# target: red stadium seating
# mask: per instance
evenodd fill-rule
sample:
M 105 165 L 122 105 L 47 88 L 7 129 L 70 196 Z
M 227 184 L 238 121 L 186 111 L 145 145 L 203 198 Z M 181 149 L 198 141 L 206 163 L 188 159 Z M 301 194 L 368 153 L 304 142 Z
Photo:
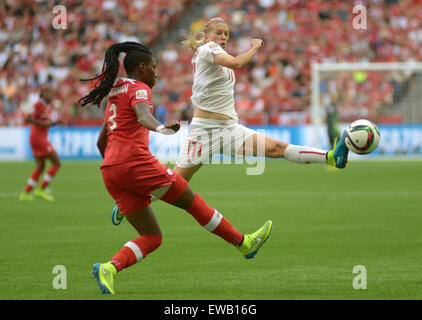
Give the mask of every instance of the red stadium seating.
M 237 72 L 236 96 L 241 121 L 247 124 L 265 124 L 304 123 L 309 122 L 310 92 L 310 66 L 312 62 L 367 61 L 402 61 L 422 59 L 422 0 L 397 1 L 393 0 L 375 1 L 366 4 L 368 13 L 368 30 L 356 30 L 352 29 L 353 3 L 348 1 L 300 0 L 219 1 L 210 0 L 201 20 L 206 21 L 212 16 L 221 16 L 231 25 L 231 38 L 227 52 L 236 55 L 248 48 L 251 37 L 264 38 L 265 46 L 248 67 Z M 51 27 L 51 1 L 5 0 L 0 3 L 0 126 L 20 124 L 22 111 L 27 111 L 36 97 L 38 85 L 48 82 L 57 89 L 57 104 L 72 124 L 102 123 L 102 111 L 93 107 L 79 108 L 76 103 L 89 89 L 86 83 L 81 83 L 78 79 L 90 77 L 99 72 L 106 48 L 113 42 L 135 39 L 152 47 L 169 28 L 174 28 L 185 12 L 186 7 L 196 3 L 192 0 L 134 0 L 111 0 L 63 1 L 68 13 L 68 30 L 56 30 Z M 155 104 L 164 104 L 167 117 L 187 120 L 191 114 L 190 100 L 192 79 L 190 62 L 191 54 L 181 47 L 180 38 L 175 40 L 158 54 L 160 83 L 154 88 Z M 393 103 L 395 93 L 392 84 L 383 80 L 379 75 L 370 74 L 371 86 L 356 84 L 350 77 L 341 78 L 342 87 L 353 89 L 356 85 L 365 92 L 365 98 L 360 103 L 369 111 Z M 353 97 L 346 95 L 339 109 L 341 119 L 347 119 L 354 102 Z

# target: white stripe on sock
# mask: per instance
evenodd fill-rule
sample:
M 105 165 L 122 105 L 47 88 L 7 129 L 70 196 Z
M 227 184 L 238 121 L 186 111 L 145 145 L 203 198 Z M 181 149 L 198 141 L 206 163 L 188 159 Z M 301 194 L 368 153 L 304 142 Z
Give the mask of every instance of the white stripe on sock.
M 211 232 L 212 232 L 217 228 L 221 221 L 223 217 L 223 215 L 216 210 L 215 210 L 213 215 L 210 221 L 206 225 L 202 226 L 207 230 Z
M 37 181 L 36 181 L 31 178 L 29 178 L 27 184 L 33 187 L 37 184 Z
M 46 173 L 44 176 L 44 181 L 49 182 L 51 182 L 53 179 L 53 177 Z
M 132 250 L 136 257 L 137 261 L 138 262 L 143 259 L 144 256 L 143 255 L 141 250 L 137 244 L 131 241 L 129 241 L 124 245 Z

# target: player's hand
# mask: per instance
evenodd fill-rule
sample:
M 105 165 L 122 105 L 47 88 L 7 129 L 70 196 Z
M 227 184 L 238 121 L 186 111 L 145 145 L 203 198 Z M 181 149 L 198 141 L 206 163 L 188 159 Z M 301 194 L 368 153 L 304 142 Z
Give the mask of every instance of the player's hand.
M 264 45 L 264 44 L 263 40 L 259 39 L 252 39 L 251 42 L 251 47 L 254 48 L 259 49 L 263 47 Z
M 170 135 L 176 133 L 180 128 L 180 122 L 176 120 L 169 120 L 165 123 L 164 127 L 159 132 L 166 135 Z
M 173 130 L 175 132 L 177 132 L 180 128 L 180 121 L 176 120 L 168 120 L 165 124 L 165 128 L 167 128 Z
M 58 119 L 60 120 L 55 121 L 53 125 L 65 125 L 65 121 L 62 119 Z

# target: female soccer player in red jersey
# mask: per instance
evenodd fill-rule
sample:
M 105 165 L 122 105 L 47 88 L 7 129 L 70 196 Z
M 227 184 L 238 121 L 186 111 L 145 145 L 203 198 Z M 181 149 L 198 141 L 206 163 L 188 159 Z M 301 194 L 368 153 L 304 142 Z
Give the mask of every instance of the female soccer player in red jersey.
M 128 220 L 141 236 L 127 242 L 107 263 L 97 263 L 93 265 L 92 272 L 102 293 L 114 293 L 114 278 L 118 272 L 138 262 L 160 246 L 162 239 L 162 233 L 150 205 L 151 201 L 151 194 L 163 201 L 185 210 L 194 217 L 201 226 L 233 245 L 247 258 L 253 258 L 257 251 L 267 239 L 271 230 L 272 222 L 268 221 L 256 232 L 248 235 L 239 233 L 217 210 L 212 208 L 197 194 L 191 189 L 186 180 L 157 160 L 149 151 L 149 130 L 170 134 L 178 131 L 180 126 L 176 120 L 169 120 L 163 125 L 152 116 L 151 89 L 156 83 L 156 61 L 147 47 L 135 42 L 125 42 L 111 45 L 106 52 L 102 73 L 91 80 L 96 80 L 98 86 L 80 101 L 82 106 L 91 103 L 99 104 L 104 97 L 108 96 L 105 119 L 100 132 L 97 145 L 104 159 L 101 166 L 101 171 L 106 188 Z M 119 67 L 118 57 L 121 52 L 126 53 L 123 63 L 128 78 L 117 78 Z
M 42 87 L 40 95 L 40 99 L 34 104 L 34 112 L 26 117 L 25 121 L 31 124 L 30 143 L 36 164 L 36 168 L 32 173 L 28 181 L 24 192 L 21 193 L 20 200 L 24 201 L 29 200 L 34 200 L 31 192 L 37 184 L 40 176 L 44 171 L 46 160 L 50 160 L 51 166 L 46 173 L 40 189 L 34 191 L 35 195 L 47 200 L 52 201 L 54 200 L 53 196 L 46 192 L 46 189 L 52 181 L 60 167 L 60 161 L 58 156 L 52 145 L 47 139 L 49 128 L 52 126 L 63 123 L 63 120 L 55 121 L 51 121 L 51 108 L 50 103 L 52 102 L 54 95 L 54 90 L 49 87 Z

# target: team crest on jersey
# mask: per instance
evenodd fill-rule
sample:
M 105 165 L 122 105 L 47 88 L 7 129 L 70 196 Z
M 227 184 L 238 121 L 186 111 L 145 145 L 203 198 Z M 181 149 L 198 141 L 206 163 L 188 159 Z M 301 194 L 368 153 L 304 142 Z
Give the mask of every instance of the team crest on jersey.
M 142 89 L 136 91 L 136 99 L 148 99 L 148 95 L 147 91 L 148 90 Z
M 209 45 L 209 48 L 213 49 L 214 48 L 218 47 L 218 44 L 214 43 L 213 43 Z

